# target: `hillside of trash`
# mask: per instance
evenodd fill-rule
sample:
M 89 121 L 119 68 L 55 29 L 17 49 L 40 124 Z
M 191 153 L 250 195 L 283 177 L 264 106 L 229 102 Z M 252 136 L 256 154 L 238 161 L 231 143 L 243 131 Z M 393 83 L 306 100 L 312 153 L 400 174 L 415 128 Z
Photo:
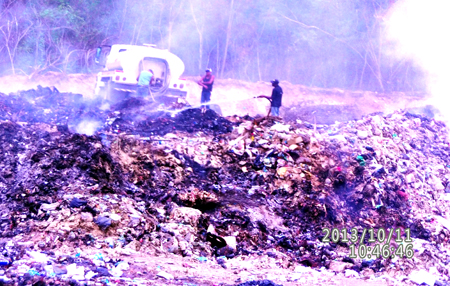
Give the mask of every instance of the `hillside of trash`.
M 450 261 L 449 234 L 450 170 L 448 128 L 443 122 L 423 115 L 402 110 L 390 114 L 374 113 L 349 121 L 320 124 L 290 115 L 286 120 L 271 117 L 233 116 L 222 117 L 210 109 L 205 113 L 182 102 L 164 106 L 139 98 L 130 98 L 104 109 L 98 102 L 85 101 L 81 94 L 63 93 L 54 88 L 39 87 L 32 90 L 0 95 L 0 283 L 8 285 L 150 285 L 296 285 L 307 282 L 316 284 L 347 277 L 365 283 L 446 285 L 449 280 L 448 265 Z M 412 257 L 352 257 L 350 241 L 324 242 L 327 229 L 356 229 L 358 239 L 368 230 L 399 230 L 402 242 L 391 240 L 387 244 L 397 250 L 410 235 Z M 157 258 L 178 257 L 182 262 L 179 267 L 158 265 Z M 221 277 L 201 278 L 202 269 L 224 273 Z M 355 245 L 375 245 L 368 235 Z

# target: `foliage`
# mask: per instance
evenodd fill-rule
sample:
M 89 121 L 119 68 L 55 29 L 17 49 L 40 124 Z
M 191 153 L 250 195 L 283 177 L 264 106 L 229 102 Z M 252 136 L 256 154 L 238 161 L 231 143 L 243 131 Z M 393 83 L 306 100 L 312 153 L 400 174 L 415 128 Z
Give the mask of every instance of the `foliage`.
M 383 40 L 384 30 L 383 16 L 395 1 L 389 0 L 357 1 L 353 0 L 282 0 L 277 2 L 258 0 L 235 1 L 231 0 L 147 0 L 3 0 L 1 7 L 0 30 L 0 63 L 4 74 L 21 72 L 30 75 L 56 69 L 67 73 L 82 72 L 93 72 L 98 69 L 93 62 L 94 51 L 99 45 L 120 43 L 133 44 L 153 43 L 160 47 L 169 49 L 185 61 L 187 75 L 200 75 L 205 67 L 212 67 L 218 77 L 242 79 L 251 81 L 266 80 L 277 78 L 299 84 L 322 87 L 387 91 L 423 90 L 422 82 L 418 80 L 422 75 L 420 69 L 406 61 L 401 61 L 387 55 L 390 48 Z

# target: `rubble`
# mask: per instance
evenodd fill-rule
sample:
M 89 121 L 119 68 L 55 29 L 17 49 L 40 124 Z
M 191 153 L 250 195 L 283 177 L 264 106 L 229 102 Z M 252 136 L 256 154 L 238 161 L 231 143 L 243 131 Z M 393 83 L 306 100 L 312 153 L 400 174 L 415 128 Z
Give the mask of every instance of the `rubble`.
M 106 111 L 88 106 L 77 96 L 41 88 L 40 90 L 0 96 L 0 145 L 2 149 L 0 164 L 0 251 L 1 281 L 8 283 L 35 283 L 39 280 L 66 283 L 71 281 L 101 283 L 108 279 L 118 283 L 180 280 L 182 276 L 167 269 L 147 269 L 130 259 L 141 253 L 155 257 L 172 255 L 229 271 L 237 271 L 240 280 L 227 282 L 242 285 L 276 285 L 309 277 L 318 281 L 318 275 L 390 280 L 400 279 L 416 283 L 448 282 L 450 220 L 448 207 L 450 182 L 449 144 L 447 127 L 440 121 L 402 111 L 385 116 L 378 114 L 364 116 L 360 119 L 323 125 L 295 120 L 287 122 L 266 118 L 236 117 L 222 118 L 210 109 L 204 114 L 198 109 L 135 114 L 149 103 L 132 98 Z M 349 242 L 323 242 L 324 228 L 357 229 L 360 237 L 364 229 L 410 229 L 414 254 L 413 258 L 350 258 Z M 92 136 L 77 133 L 71 128 L 86 117 L 101 122 Z M 248 269 L 277 268 L 290 271 L 289 275 L 274 277 L 255 277 Z

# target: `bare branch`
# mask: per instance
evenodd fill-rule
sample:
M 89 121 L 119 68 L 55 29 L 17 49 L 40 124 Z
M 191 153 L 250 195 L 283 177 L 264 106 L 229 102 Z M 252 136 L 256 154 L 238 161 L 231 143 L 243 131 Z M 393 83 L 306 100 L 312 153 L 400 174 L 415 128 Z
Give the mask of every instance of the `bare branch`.
M 301 22 L 290 18 L 282 14 L 278 13 L 276 14 L 278 14 L 284 18 L 301 26 L 308 29 L 314 29 L 319 31 L 344 44 L 352 50 L 363 59 L 364 59 L 364 56 L 356 49 L 345 41 L 324 30 L 318 27 L 314 26 L 307 25 Z
M 195 15 L 194 9 L 193 7 L 192 0 L 189 0 L 190 6 L 191 11 L 192 15 L 196 28 L 197 32 L 199 36 L 199 69 L 200 71 L 202 67 L 202 63 L 203 45 L 203 25 L 200 30 L 199 24 Z
M 277 14 L 288 20 L 308 29 L 313 29 L 319 31 L 328 36 L 334 39 L 339 42 L 343 43 L 346 46 L 351 50 L 357 54 L 360 58 L 366 62 L 365 56 L 364 56 L 355 48 L 351 45 L 345 41 L 326 31 L 318 27 L 305 24 L 299 21 L 290 18 L 282 14 L 278 13 Z M 367 65 L 371 71 L 374 76 L 380 81 L 379 75 L 368 62 Z
M 84 51 L 80 49 L 76 49 L 71 51 L 67 54 L 67 55 L 64 60 L 65 64 L 65 68 L 64 69 L 65 73 L 67 71 L 67 67 L 69 63 L 69 59 L 72 54 L 76 52 L 82 52 Z

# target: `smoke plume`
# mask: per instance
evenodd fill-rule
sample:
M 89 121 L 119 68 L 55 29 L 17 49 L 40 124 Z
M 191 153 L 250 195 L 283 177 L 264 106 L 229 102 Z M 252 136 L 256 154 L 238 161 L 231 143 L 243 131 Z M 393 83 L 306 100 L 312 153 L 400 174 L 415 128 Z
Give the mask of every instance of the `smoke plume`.
M 448 27 L 450 27 L 450 17 L 447 15 L 450 7 L 450 2 L 437 0 L 424 1 L 420 0 L 404 0 L 396 3 L 390 10 L 386 20 L 387 25 L 388 39 L 392 40 L 396 45 L 396 55 L 402 58 L 411 59 L 425 70 L 427 75 L 427 89 L 431 96 L 429 103 L 440 109 L 442 115 L 449 114 L 450 108 L 448 101 L 450 94 L 450 42 L 448 38 Z M 450 115 L 447 115 L 446 121 L 450 122 Z
M 94 134 L 98 129 L 101 125 L 101 123 L 97 121 L 91 120 L 84 120 L 82 121 L 76 125 L 75 130 L 77 133 L 84 134 L 90 136 L 94 135 Z

